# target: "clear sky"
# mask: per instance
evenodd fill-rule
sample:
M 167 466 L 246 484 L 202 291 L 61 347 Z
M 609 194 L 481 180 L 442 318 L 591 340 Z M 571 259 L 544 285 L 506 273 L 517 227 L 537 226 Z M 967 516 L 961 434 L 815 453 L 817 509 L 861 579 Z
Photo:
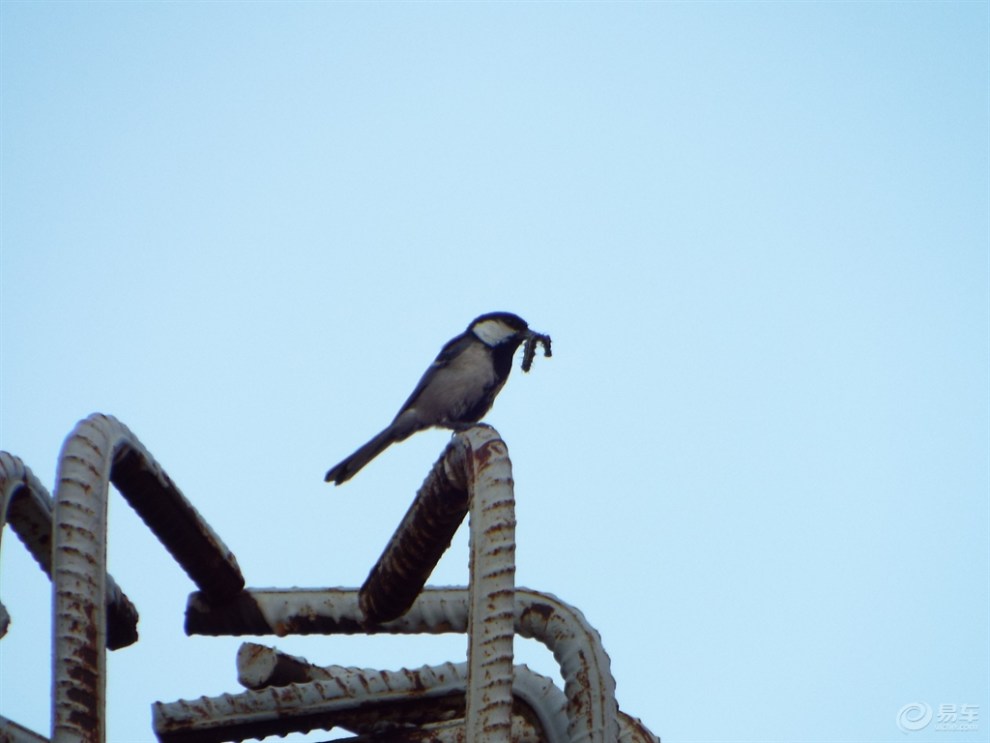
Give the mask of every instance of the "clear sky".
M 554 338 L 554 357 L 514 372 L 488 419 L 510 446 L 518 501 L 518 582 L 573 602 L 599 630 L 612 660 L 620 705 L 670 743 L 811 741 L 972 743 L 990 737 L 988 577 L 988 4 L 984 2 L 700 3 L 466 3 L 0 2 L 0 217 L 0 447 L 21 457 L 51 489 L 60 445 L 77 420 L 96 410 L 117 416 L 135 432 L 238 557 L 250 586 L 360 586 L 449 434 L 427 431 L 391 449 L 340 489 L 322 483 L 323 472 L 388 423 L 442 344 L 484 311 L 512 310 Z M 235 639 L 185 638 L 181 625 L 190 582 L 118 495 L 112 492 L 110 570 L 141 611 L 140 643 L 110 655 L 109 740 L 150 741 L 150 703 L 236 691 Z M 49 727 L 49 583 L 10 533 L 3 545 L 0 593 L 14 621 L 0 648 L 0 713 L 44 732 Z M 391 668 L 463 659 L 462 636 L 431 639 L 287 638 L 274 644 L 316 662 Z M 977 706 L 978 730 L 901 732 L 894 717 L 907 704 Z M 460 535 L 431 582 L 463 585 L 467 574 L 466 536 Z M 520 641 L 517 657 L 548 674 L 555 663 L 538 645 Z

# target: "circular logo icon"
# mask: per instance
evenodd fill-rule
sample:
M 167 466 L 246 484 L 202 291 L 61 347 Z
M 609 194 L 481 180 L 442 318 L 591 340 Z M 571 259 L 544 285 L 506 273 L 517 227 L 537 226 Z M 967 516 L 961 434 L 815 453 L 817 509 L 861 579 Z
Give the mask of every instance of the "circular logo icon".
M 899 729 L 905 732 L 914 732 L 924 729 L 930 722 L 933 716 L 932 708 L 924 702 L 915 702 L 904 705 L 898 712 L 896 718 L 896 723 Z

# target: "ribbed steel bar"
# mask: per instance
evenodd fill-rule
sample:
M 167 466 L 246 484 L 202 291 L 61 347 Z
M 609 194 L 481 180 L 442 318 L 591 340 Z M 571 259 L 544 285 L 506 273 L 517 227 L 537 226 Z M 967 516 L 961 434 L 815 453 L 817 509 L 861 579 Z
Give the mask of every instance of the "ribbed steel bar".
M 213 605 L 201 594 L 192 594 L 187 605 L 186 630 L 187 634 L 210 635 L 371 634 L 379 633 L 402 634 L 467 632 L 468 590 L 461 588 L 426 588 L 403 617 L 383 624 L 365 624 L 358 603 L 358 591 L 345 589 L 303 590 L 252 589 L 222 605 Z M 569 736 L 572 743 L 614 743 L 619 735 L 614 681 L 610 671 L 610 662 L 599 637 L 580 611 L 551 595 L 518 587 L 515 591 L 514 625 L 517 634 L 536 639 L 549 648 L 560 666 L 565 685 Z
M 9 524 L 45 573 L 51 578 L 51 564 L 52 500 L 47 490 L 20 458 L 5 452 L 0 452 L 0 538 L 5 523 Z M 138 611 L 109 574 L 106 581 L 107 629 L 107 648 L 114 650 L 133 644 L 138 638 L 137 627 Z M 0 638 L 6 633 L 6 626 L 0 621 Z
M 152 705 L 153 729 L 161 742 L 213 743 L 339 727 L 347 729 L 365 728 L 377 722 L 399 726 L 448 719 L 457 715 L 458 708 L 463 709 L 462 681 L 449 671 L 449 665 L 396 672 L 361 672 L 357 669 L 343 669 L 330 679 L 279 687 L 271 687 L 215 697 Z M 368 709 L 373 698 L 375 709 Z
M 515 518 L 512 473 L 507 448 L 494 429 L 487 427 L 474 427 L 460 434 L 468 446 L 467 479 L 470 496 L 470 567 L 468 625 L 468 689 L 465 727 L 468 743 L 510 743 L 512 728 L 512 702 L 515 566 Z
M 3 743 L 49 743 L 49 739 L 0 715 L 0 740 Z
M 427 477 L 406 514 L 361 588 L 360 606 L 369 622 L 380 623 L 398 617 L 410 607 L 452 539 L 468 510 L 469 500 L 467 485 L 463 477 L 468 451 L 461 435 L 454 437 Z
M 77 432 L 66 441 L 59 464 L 53 520 L 54 553 L 53 558 L 54 619 L 52 740 L 58 743 L 85 741 L 100 743 L 105 739 L 105 691 L 106 661 L 104 649 L 105 612 L 101 599 L 105 591 L 106 563 L 106 511 L 112 443 L 102 428 L 83 432 L 77 427 Z
M 57 743 L 81 741 L 100 743 L 105 739 L 105 704 L 106 660 L 104 651 L 106 574 L 106 506 L 111 481 L 200 588 L 215 601 L 237 594 L 244 582 L 234 557 L 132 433 L 112 417 L 95 414 L 80 422 L 64 443 L 59 460 L 53 517 L 53 578 L 54 606 L 52 739 Z
M 238 680 L 245 688 L 254 689 L 332 679 L 339 670 L 338 666 L 325 667 L 311 663 L 305 659 L 256 643 L 247 642 L 242 644 L 237 653 Z M 567 736 L 566 698 L 550 679 L 531 671 L 528 667 L 516 665 L 514 669 L 513 694 L 515 700 L 525 702 L 525 709 L 521 709 L 519 704 L 514 704 L 513 711 L 515 715 L 534 715 L 531 721 L 549 743 L 565 743 L 569 740 Z M 659 743 L 659 738 L 645 727 L 642 721 L 620 710 L 618 714 L 619 730 L 619 743 Z M 449 732 L 462 741 L 465 737 L 463 727 L 455 727 Z M 410 732 L 411 741 L 428 735 L 429 731 Z M 455 665 L 456 672 L 466 679 L 466 664 Z M 513 741 L 519 741 L 519 731 L 514 718 Z M 358 728 L 349 728 L 359 733 Z
M 239 676 L 260 680 L 269 672 L 290 663 L 294 669 L 290 675 L 298 680 L 292 684 L 268 686 L 240 694 L 154 705 L 154 728 L 161 741 L 201 743 L 340 727 L 360 734 L 385 736 L 389 739 L 411 726 L 433 730 L 436 723 L 460 718 L 463 727 L 467 673 L 467 663 L 385 671 L 334 666 L 316 667 L 303 660 L 255 645 L 243 646 L 238 655 Z M 514 740 L 522 738 L 550 743 L 568 743 L 564 696 L 549 680 L 523 667 L 516 668 L 516 681 L 512 689 L 515 701 Z M 463 736 L 451 728 L 449 733 Z
M 20 458 L 6 452 L 0 452 L 0 523 L 8 523 L 24 544 L 28 551 L 46 574 L 51 575 L 51 497 L 44 486 Z
M 547 646 L 560 666 L 565 686 L 564 691 L 568 701 L 569 732 L 572 743 L 603 743 L 617 740 L 619 732 L 617 703 L 615 697 L 615 683 L 610 668 L 610 660 L 602 644 L 600 635 L 587 621 L 582 612 L 551 594 L 516 588 L 516 626 L 520 635 L 536 639 Z
M 380 672 L 363 669 L 348 669 L 337 666 L 318 666 L 298 657 L 256 643 L 244 643 L 238 651 L 237 658 L 238 680 L 245 688 L 254 689 L 338 678 L 345 673 L 357 671 L 369 677 Z M 535 673 L 525 666 L 515 666 L 512 687 L 514 714 L 523 716 L 537 728 L 548 743 L 567 743 L 566 698 L 550 679 Z M 460 694 L 466 693 L 467 675 L 467 663 L 460 663 L 434 667 L 435 671 L 456 677 L 461 683 Z M 388 677 L 407 673 L 404 669 L 396 672 L 389 672 Z M 354 732 L 365 732 L 353 726 Z
M 619 729 L 620 727 L 619 743 L 661 743 L 660 738 L 650 731 L 643 723 L 640 719 L 627 714 L 620 710 L 618 713 Z

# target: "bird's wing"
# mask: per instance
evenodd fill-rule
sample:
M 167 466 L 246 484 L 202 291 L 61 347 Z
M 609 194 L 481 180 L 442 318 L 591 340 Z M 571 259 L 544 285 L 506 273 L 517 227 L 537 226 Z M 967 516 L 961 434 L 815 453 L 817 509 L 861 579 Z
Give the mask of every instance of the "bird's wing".
M 413 391 L 397 413 L 396 419 L 406 410 L 411 407 L 437 373 L 448 366 L 461 352 L 474 341 L 469 334 L 465 333 L 452 339 L 446 343 L 430 366 L 424 373 Z

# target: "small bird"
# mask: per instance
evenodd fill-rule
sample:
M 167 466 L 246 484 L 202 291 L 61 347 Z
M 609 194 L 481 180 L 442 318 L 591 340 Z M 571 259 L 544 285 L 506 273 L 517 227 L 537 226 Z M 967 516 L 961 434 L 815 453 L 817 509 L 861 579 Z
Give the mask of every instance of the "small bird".
M 445 345 L 388 427 L 326 473 L 325 480 L 339 485 L 348 480 L 391 444 L 404 440 L 414 433 L 435 426 L 459 430 L 479 421 L 489 410 L 510 374 L 514 352 L 526 340 L 527 346 L 523 368 L 528 371 L 537 340 L 543 344 L 545 355 L 550 355 L 550 337 L 529 330 L 527 323 L 515 314 L 504 312 L 493 312 L 480 316 L 471 322 L 465 332 L 452 339 Z

